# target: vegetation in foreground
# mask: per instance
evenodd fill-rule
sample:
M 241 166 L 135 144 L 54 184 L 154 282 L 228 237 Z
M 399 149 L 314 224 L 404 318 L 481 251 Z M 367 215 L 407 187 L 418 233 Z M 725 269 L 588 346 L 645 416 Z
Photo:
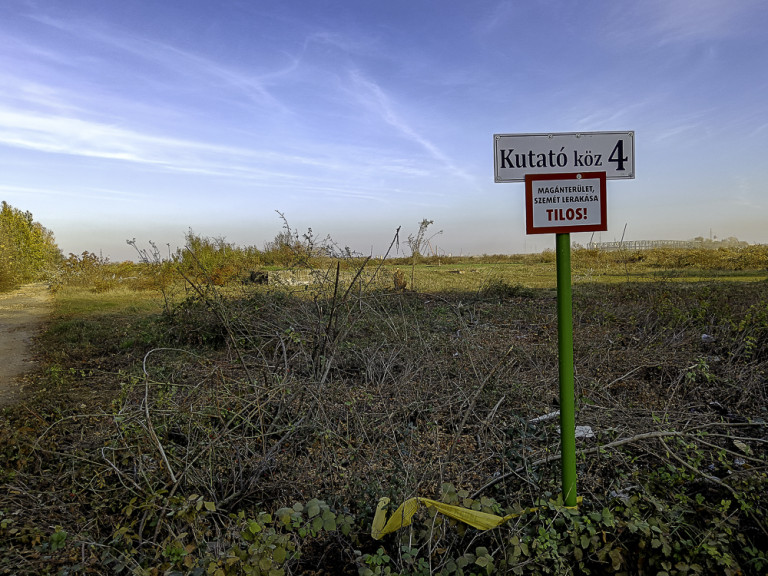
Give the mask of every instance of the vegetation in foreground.
M 387 263 L 358 258 L 321 256 L 309 235 L 274 247 L 298 268 L 312 270 L 313 283 L 301 286 L 252 284 L 247 270 L 273 266 L 263 254 L 191 236 L 188 250 L 164 260 L 155 248 L 142 252 L 144 264 L 110 264 L 90 255 L 70 256 L 55 281 L 58 314 L 40 344 L 45 368 L 29 377 L 35 395 L 5 412 L 0 429 L 0 573 L 17 574 L 715 574 L 764 574 L 768 566 L 768 512 L 766 364 L 768 360 L 768 288 L 765 251 L 757 247 L 697 255 L 667 251 L 632 254 L 574 252 L 577 425 L 586 427 L 578 448 L 580 507 L 567 510 L 559 499 L 558 420 L 545 418 L 557 408 L 557 352 L 553 254 L 508 259 L 503 263 L 418 260 Z M 407 497 L 420 496 L 499 515 L 522 513 L 499 528 L 483 533 L 424 509 L 411 526 L 376 541 L 371 536 L 372 517 L 381 496 L 390 497 L 392 510 Z M 724 281 L 726 273 L 752 281 Z

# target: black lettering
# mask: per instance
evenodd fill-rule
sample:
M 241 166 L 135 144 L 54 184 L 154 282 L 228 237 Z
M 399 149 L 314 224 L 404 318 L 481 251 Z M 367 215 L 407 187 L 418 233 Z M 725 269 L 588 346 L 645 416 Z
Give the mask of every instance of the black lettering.
M 505 150 L 500 150 L 501 162 L 501 168 L 516 168 L 515 164 L 510 160 L 510 156 L 514 149 Z
M 616 171 L 625 171 L 624 163 L 628 161 L 628 156 L 624 156 L 624 151 L 623 140 L 618 140 L 618 141 L 611 154 L 609 157 L 609 161 L 616 163 Z

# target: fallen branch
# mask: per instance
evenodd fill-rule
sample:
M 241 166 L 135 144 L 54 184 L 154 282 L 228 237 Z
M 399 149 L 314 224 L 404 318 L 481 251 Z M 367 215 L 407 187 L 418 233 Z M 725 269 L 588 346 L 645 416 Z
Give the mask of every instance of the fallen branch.
M 600 452 L 601 450 L 613 448 L 638 441 L 653 438 L 659 438 L 679 436 L 683 436 L 683 433 L 672 431 L 655 431 L 636 435 L 631 437 L 618 440 L 602 445 L 578 451 L 576 456 L 584 456 Z M 474 499 L 484 491 L 511 476 L 518 475 L 530 467 L 537 467 L 561 459 L 561 453 L 557 452 L 527 465 L 521 467 L 497 477 L 479 489 L 469 497 Z

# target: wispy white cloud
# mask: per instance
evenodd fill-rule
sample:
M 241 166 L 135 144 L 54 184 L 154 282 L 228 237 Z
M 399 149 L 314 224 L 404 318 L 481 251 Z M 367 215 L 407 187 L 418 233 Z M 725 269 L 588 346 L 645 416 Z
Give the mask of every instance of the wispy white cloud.
M 626 44 L 642 44 L 648 47 L 657 47 L 718 39 L 742 35 L 748 29 L 756 31 L 755 26 L 762 27 L 758 23 L 764 22 L 768 14 L 764 0 L 734 0 L 726 2 L 719 0 L 649 0 L 639 3 L 615 3 L 610 7 L 606 23 L 605 36 L 609 42 L 621 45 Z
M 369 38 L 365 39 L 355 38 L 335 32 L 327 30 L 320 30 L 309 33 L 305 39 L 303 46 L 303 53 L 312 50 L 316 46 L 326 46 L 331 47 L 337 50 L 341 53 L 351 56 L 358 55 L 368 55 L 373 53 L 375 47 L 381 48 L 375 41 Z
M 112 188 L 92 187 L 85 187 L 79 186 L 74 190 L 69 189 L 66 185 L 54 185 L 45 188 L 39 187 L 4 185 L 0 185 L 0 192 L 6 197 L 11 197 L 18 196 L 23 198 L 33 196 L 52 197 L 75 198 L 93 200 L 103 200 L 133 202 L 139 199 L 146 198 L 147 194 L 134 191 L 122 190 Z
M 732 191 L 732 202 L 737 205 L 751 209 L 763 210 L 766 204 L 763 194 L 759 194 L 754 185 L 754 180 L 741 176 L 737 176 L 736 181 L 736 185 Z
M 690 132 L 701 129 L 701 124 L 697 122 L 693 122 L 691 123 L 676 123 L 672 126 L 655 130 L 653 134 L 653 138 L 655 142 L 660 142 L 678 137 L 682 134 L 690 133 Z
M 632 95 L 622 100 L 620 105 L 607 101 L 597 109 L 585 114 L 574 114 L 574 119 L 572 123 L 575 129 L 580 129 L 585 131 L 602 130 L 615 130 L 632 129 L 631 124 L 635 123 L 635 118 L 651 107 L 655 99 L 644 99 L 633 101 L 636 96 Z
M 70 114 L 86 113 L 86 109 L 73 103 L 73 99 L 64 95 L 65 90 L 51 85 L 27 78 L 18 74 L 4 73 L 0 70 L 0 84 L 4 87 L 0 96 L 0 104 L 21 107 L 28 110 L 44 110 Z M 75 96 L 73 93 L 68 96 Z
M 763 133 L 768 132 L 768 123 L 764 122 L 753 126 L 751 132 L 748 134 L 751 136 L 757 136 Z
M 684 41 L 724 37 L 740 33 L 743 29 L 741 24 L 750 19 L 750 15 L 757 8 L 761 8 L 764 2 L 752 0 L 736 0 L 725 2 L 718 0 L 687 0 L 676 2 L 660 0 L 653 4 L 653 10 L 655 14 L 654 31 L 659 37 L 661 43 L 672 43 Z
M 163 160 L 146 155 L 146 146 L 140 146 L 143 140 L 146 145 L 152 140 L 113 126 L 105 125 L 69 117 L 35 114 L 0 107 L 0 143 L 11 146 L 31 149 L 44 152 L 60 153 L 163 165 Z
M 459 167 L 437 146 L 427 138 L 418 133 L 414 128 L 397 113 L 393 103 L 377 83 L 365 77 L 359 71 L 351 71 L 350 76 L 354 94 L 357 99 L 357 103 L 379 118 L 385 123 L 395 129 L 397 133 L 416 144 L 424 150 L 435 160 L 455 175 L 470 180 L 469 175 Z
M 0 105 L 0 145 L 22 148 L 39 152 L 61 154 L 134 164 L 160 171 L 236 180 L 275 187 L 299 186 L 304 188 L 318 181 L 326 182 L 325 187 L 343 191 L 347 186 L 331 185 L 330 182 L 342 178 L 343 183 L 353 180 L 348 174 L 357 174 L 361 178 L 372 173 L 411 177 L 424 175 L 423 170 L 387 152 L 340 146 L 321 148 L 314 156 L 296 146 L 297 153 L 272 149 L 256 149 L 159 136 L 135 131 L 118 126 L 64 116 L 20 111 Z
M 314 179 L 329 181 L 340 177 L 349 182 L 348 173 L 356 174 L 361 183 L 366 176 L 388 174 L 400 177 L 421 177 L 430 172 L 394 150 L 371 143 L 377 150 L 362 150 L 357 141 L 326 142 L 322 148 L 306 147 L 298 130 L 284 133 L 281 139 L 251 138 L 253 146 L 227 145 L 181 136 L 199 133 L 210 139 L 210 118 L 198 123 L 193 108 L 184 108 L 185 103 L 160 100 L 154 105 L 145 92 L 136 101 L 113 86 L 80 84 L 76 91 L 74 81 L 52 72 L 45 76 L 50 84 L 25 77 L 21 69 L 5 75 L 11 90 L 0 95 L 0 144 L 48 153 L 63 154 L 136 164 L 156 170 L 268 184 L 279 187 L 311 185 Z M 152 83 L 168 83 L 168 98 L 177 98 L 202 80 L 206 94 L 212 89 L 231 101 L 245 94 L 254 103 L 281 113 L 290 112 L 272 91 L 301 67 L 304 51 L 295 56 L 284 54 L 282 67 L 266 62 L 257 75 L 200 55 L 99 22 L 56 19 L 46 15 L 37 15 L 34 20 L 64 33 L 91 47 L 86 53 L 99 60 L 101 52 L 118 52 L 137 59 L 136 74 L 147 74 L 146 69 L 155 67 Z M 401 134 L 419 145 L 444 166 L 460 173 L 439 149 L 400 119 L 379 87 L 360 78 L 357 85 L 374 97 L 373 109 Z M 317 32 L 306 37 L 304 52 L 321 43 L 350 54 L 367 50 L 364 45 L 332 32 Z M 223 125 L 220 140 L 240 141 L 259 126 L 245 127 Z M 55 53 L 45 47 L 21 43 L 16 47 L 32 59 L 35 54 L 56 65 Z M 289 80 L 311 86 L 314 80 L 301 77 Z M 148 132 L 153 118 L 163 119 L 163 124 Z M 345 187 L 328 184 L 323 189 L 341 191 Z M 93 77 L 82 70 L 84 82 L 94 82 Z M 78 56 L 60 57 L 73 65 Z M 297 120 L 296 127 L 312 119 L 304 117 Z M 179 77 L 188 77 L 188 83 L 179 84 Z M 312 69 L 315 76 L 323 70 Z
M 257 105 L 288 111 L 270 90 L 270 82 L 289 74 L 295 70 L 297 62 L 294 58 L 286 57 L 286 63 L 279 67 L 271 68 L 271 62 L 261 75 L 223 64 L 205 56 L 156 40 L 123 30 L 116 26 L 97 21 L 67 20 L 58 19 L 42 14 L 37 14 L 33 18 L 41 23 L 66 33 L 92 46 L 111 49 L 129 55 L 142 63 L 141 68 L 147 75 L 147 63 L 156 70 L 150 82 L 155 85 L 171 82 L 178 89 L 178 78 L 187 78 L 189 82 L 205 85 L 208 89 L 218 86 L 222 89 L 234 89 Z M 94 58 L 99 59 L 99 49 L 93 50 Z

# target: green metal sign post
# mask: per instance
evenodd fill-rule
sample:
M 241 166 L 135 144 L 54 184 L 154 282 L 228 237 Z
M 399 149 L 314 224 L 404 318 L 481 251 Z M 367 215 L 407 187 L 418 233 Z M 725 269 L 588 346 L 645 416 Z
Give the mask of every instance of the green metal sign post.
M 560 410 L 562 491 L 565 505 L 571 507 L 577 505 L 577 484 L 575 438 L 575 403 L 573 337 L 572 295 L 571 282 L 571 250 L 569 233 L 558 233 L 556 237 L 557 298 Z
M 565 505 L 571 507 L 577 504 L 576 447 L 573 330 L 570 233 L 607 231 L 606 179 L 635 179 L 634 144 L 634 131 L 620 132 L 587 132 L 520 134 L 494 134 L 494 182 L 525 182 L 526 206 L 526 233 L 531 234 L 556 234 L 557 297 L 562 491 Z M 582 171 L 587 167 L 595 172 Z
M 571 507 L 577 504 L 576 440 L 575 411 L 574 368 L 571 256 L 570 232 L 601 231 L 606 230 L 605 172 L 581 172 L 553 174 L 526 174 L 526 229 L 529 234 L 552 233 L 556 235 L 558 348 L 562 492 L 565 505 Z
M 556 239 L 558 350 L 561 456 L 562 493 L 565 505 L 571 507 L 577 504 L 576 440 L 575 411 L 572 287 L 571 268 L 571 232 L 602 231 L 606 229 L 605 172 L 526 175 L 526 225 L 528 234 L 555 233 Z

